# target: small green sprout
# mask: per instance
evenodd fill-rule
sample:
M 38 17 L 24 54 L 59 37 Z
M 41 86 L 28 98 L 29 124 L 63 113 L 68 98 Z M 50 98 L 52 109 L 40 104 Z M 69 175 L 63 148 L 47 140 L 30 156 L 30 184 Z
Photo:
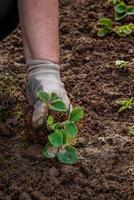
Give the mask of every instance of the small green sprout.
M 132 106 L 134 103 L 134 99 L 132 98 L 128 98 L 130 99 L 116 101 L 116 102 L 120 107 L 118 111 L 119 113 L 127 109 L 128 109 L 132 108 Z
M 101 18 L 100 20 L 99 18 L 98 24 L 100 28 L 99 29 L 97 34 L 99 37 L 103 37 L 109 34 L 110 32 L 111 34 L 112 28 L 112 20 L 108 18 Z
M 55 122 L 53 116 L 49 115 L 47 119 L 47 128 L 49 132 L 48 138 L 48 142 L 44 148 L 42 152 L 44 157 L 49 158 L 53 158 L 57 157 L 60 162 L 66 164 L 73 164 L 77 162 L 78 158 L 78 154 L 75 148 L 73 147 L 76 143 L 76 141 L 78 133 L 78 129 L 76 125 L 76 123 L 80 121 L 83 117 L 84 113 L 82 108 L 78 107 L 74 107 L 76 108 L 73 108 L 70 114 L 68 114 L 67 119 L 63 122 Z M 68 110 L 65 105 L 61 98 L 58 97 L 57 94 L 53 93 L 50 95 L 47 93 L 43 91 L 37 91 L 37 96 L 42 102 L 46 103 L 47 106 L 49 110 L 52 110 L 56 112 L 64 112 L 68 113 Z
M 101 18 L 100 20 L 99 18 L 98 24 L 99 28 L 97 34 L 99 37 L 103 37 L 111 33 L 113 33 L 119 36 L 120 37 L 124 37 L 129 35 L 133 33 L 134 31 L 134 25 L 133 23 L 125 24 L 127 25 L 117 26 L 113 27 L 112 20 L 108 18 Z
M 127 67 L 128 63 L 127 61 L 121 60 L 116 60 L 115 65 L 119 68 L 123 68 Z
M 134 15 L 134 6 L 129 6 L 124 3 L 125 2 L 119 2 L 121 3 L 117 3 L 114 7 L 115 13 L 115 20 L 118 20 L 116 21 L 120 20 L 129 15 Z
M 113 32 L 115 32 L 118 36 L 122 37 L 132 34 L 134 31 L 134 24 L 133 23 L 129 23 L 129 24 L 121 26 L 115 26 L 113 30 Z
M 134 136 L 134 124 L 131 128 L 130 126 L 129 133 Z

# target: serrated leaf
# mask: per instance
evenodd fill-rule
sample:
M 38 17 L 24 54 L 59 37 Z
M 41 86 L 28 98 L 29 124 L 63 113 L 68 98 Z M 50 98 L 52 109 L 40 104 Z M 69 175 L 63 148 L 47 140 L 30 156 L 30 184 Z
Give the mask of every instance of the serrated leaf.
M 60 100 L 62 99 L 55 93 L 52 93 L 51 96 L 51 101 Z
M 66 146 L 65 148 L 59 150 L 58 155 L 57 154 L 58 160 L 62 163 L 67 164 L 71 164 L 71 165 L 76 163 L 78 159 L 78 156 L 76 151 L 74 147 L 70 146 Z
M 83 118 L 84 114 L 84 113 L 83 109 L 79 107 L 75 107 L 75 109 L 74 107 L 71 113 L 70 112 L 69 120 L 74 122 L 75 123 L 79 121 Z
M 37 93 L 37 98 L 38 98 L 42 101 L 46 103 L 48 103 L 50 99 L 49 94 L 48 93 L 41 90 L 40 89 Z
M 49 106 L 50 109 L 55 111 L 62 112 L 67 112 L 67 109 L 65 103 L 61 100 L 56 100 L 52 102 L 51 103 Z
M 50 114 L 50 116 L 48 116 L 47 123 L 48 126 L 51 126 L 54 122 L 53 118 Z
M 107 28 L 111 28 L 112 27 L 112 23 L 111 19 L 107 18 L 101 18 L 100 20 L 99 18 L 98 24 L 103 27 Z
M 118 21 L 122 19 L 126 16 L 127 16 L 127 13 L 115 13 L 115 20 Z
M 67 121 L 65 124 L 65 128 L 66 132 L 69 137 L 75 137 L 77 135 L 78 131 L 78 130 L 75 124 L 73 124 L 75 123 L 71 121 Z
M 114 8 L 115 12 L 120 13 L 118 14 L 122 13 L 121 14 L 126 12 L 127 11 L 127 7 L 124 3 L 121 3 L 117 4 Z
M 42 152 L 43 156 L 47 158 L 55 158 L 57 154 L 58 150 L 57 148 L 53 146 L 49 143 L 47 143 Z
M 53 147 L 58 147 L 62 145 L 63 141 L 63 137 L 60 131 L 56 131 L 54 132 L 50 134 L 49 133 L 48 139 L 51 145 L 55 146 Z
M 104 28 L 100 28 L 97 33 L 97 36 L 102 37 L 104 37 L 110 33 L 110 30 Z
M 127 15 L 134 15 L 134 6 L 127 6 Z

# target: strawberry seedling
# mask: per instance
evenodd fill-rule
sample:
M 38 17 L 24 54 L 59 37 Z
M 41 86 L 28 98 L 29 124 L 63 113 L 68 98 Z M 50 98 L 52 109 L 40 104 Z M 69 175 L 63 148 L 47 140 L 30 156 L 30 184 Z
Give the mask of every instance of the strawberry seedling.
M 121 112 L 127 109 L 133 108 L 132 107 L 132 106 L 134 103 L 134 99 L 132 98 L 128 98 L 130 99 L 116 101 L 116 102 L 120 107 L 118 111 L 119 112 Z
M 122 69 L 123 68 L 127 67 L 128 63 L 127 61 L 121 60 L 116 60 L 115 64 L 116 66 L 117 67 Z
M 113 32 L 115 32 L 118 36 L 122 37 L 132 34 L 134 31 L 134 24 L 133 23 L 129 23 L 131 24 L 127 24 L 122 26 L 115 26 L 113 30 Z
M 114 6 L 115 14 L 115 20 L 117 20 L 117 21 L 122 19 L 127 16 L 132 15 L 134 15 L 134 6 L 129 6 L 124 3 L 124 2 L 120 2 L 118 3 Z
M 103 37 L 111 33 L 113 33 L 119 36 L 120 37 L 128 36 L 129 35 L 133 33 L 134 31 L 134 24 L 132 23 L 127 24 L 122 26 L 117 26 L 113 27 L 112 20 L 108 18 L 101 18 L 100 20 L 99 18 L 98 24 L 99 28 L 97 34 L 99 37 Z
M 128 5 L 122 0 L 108 0 L 108 3 L 112 3 L 113 7 L 114 5 L 115 16 L 115 20 L 117 20 L 117 21 L 122 19 L 126 17 L 126 16 L 133 15 L 134 15 L 134 6 Z
M 78 122 L 83 118 L 84 113 L 82 109 L 83 108 L 77 107 L 73 108 L 71 112 L 71 113 L 68 114 L 68 110 L 65 105 L 61 98 L 59 98 L 54 92 L 50 95 L 47 93 L 43 91 L 38 91 L 37 93 L 37 97 L 48 106 L 48 111 L 52 110 L 56 112 L 63 112 L 67 113 L 67 118 L 65 121 L 61 122 L 55 122 L 55 120 L 52 115 L 49 115 L 47 121 L 47 128 L 49 132 L 48 138 L 48 142 L 43 150 L 43 155 L 47 158 L 53 158 L 57 157 L 60 162 L 66 164 L 72 164 L 76 163 L 78 159 L 78 155 L 76 150 L 74 146 L 76 144 L 76 140 L 78 132 L 77 123 Z

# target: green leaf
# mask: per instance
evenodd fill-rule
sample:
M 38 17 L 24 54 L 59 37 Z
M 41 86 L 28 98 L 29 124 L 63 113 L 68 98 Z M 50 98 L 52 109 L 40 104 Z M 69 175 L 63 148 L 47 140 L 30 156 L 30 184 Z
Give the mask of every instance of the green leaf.
M 127 15 L 134 15 L 134 6 L 127 6 Z
M 75 164 L 77 162 L 78 158 L 77 152 L 76 151 L 74 147 L 70 146 L 66 146 L 65 148 L 59 150 L 58 154 L 57 157 L 58 155 L 58 159 L 61 163 L 68 164 Z
M 97 33 L 98 36 L 100 37 L 104 37 L 110 33 L 110 30 L 104 28 L 100 28 Z
M 61 132 L 60 131 L 56 131 L 54 132 L 50 134 L 49 133 L 48 139 L 51 145 L 55 146 L 53 147 L 58 147 L 62 145 L 63 141 L 63 137 Z
M 126 110 L 126 106 L 122 106 L 118 111 L 119 113 L 125 110 Z
M 127 16 L 127 13 L 115 13 L 115 20 L 118 21 L 122 19 L 126 16 Z
M 53 118 L 50 114 L 50 116 L 48 116 L 47 123 L 48 126 L 51 126 L 54 122 Z
M 69 137 L 75 137 L 77 135 L 78 131 L 78 130 L 75 124 L 73 124 L 75 123 L 71 121 L 67 121 L 65 124 L 65 128 L 66 132 Z
M 116 101 L 117 104 L 121 106 L 119 110 L 118 111 L 119 113 L 129 108 L 131 108 L 131 106 L 132 106 L 134 102 L 133 103 L 133 98 L 129 98 L 131 99 L 124 100 Z
M 108 18 L 101 18 L 100 20 L 99 18 L 98 24 L 103 27 L 106 28 L 111 28 L 112 26 L 112 20 Z
M 121 3 L 117 4 L 114 8 L 115 12 L 120 13 L 118 14 L 122 14 L 126 12 L 127 11 L 127 7 L 124 3 Z
M 67 135 L 65 130 L 63 129 L 60 130 L 60 131 L 63 137 L 63 141 L 62 144 L 66 144 L 67 142 Z
M 51 101 L 60 100 L 62 99 L 55 93 L 52 93 L 51 96 Z
M 42 101 L 46 103 L 49 103 L 50 98 L 48 93 L 45 92 L 41 90 L 40 89 L 37 93 L 37 98 L 38 98 Z
M 115 33 L 122 37 L 128 35 L 130 35 L 133 31 L 132 27 L 133 29 L 134 27 L 131 25 L 133 24 L 127 24 L 129 25 L 117 26 L 112 30 L 115 32 Z
M 129 129 L 129 133 L 134 136 L 134 126 L 133 126 Z
M 116 60 L 115 65 L 120 68 L 127 67 L 128 63 L 127 61 L 121 60 Z
M 124 27 L 126 28 L 122 29 L 122 32 L 126 35 L 130 35 L 132 32 L 131 28 L 130 30 L 129 27 Z
M 51 103 L 49 106 L 50 109 L 55 111 L 62 112 L 67 112 L 67 109 L 64 102 L 61 100 L 56 100 L 52 102 Z
M 74 107 L 71 113 L 70 112 L 69 120 L 74 122 L 75 123 L 79 121 L 83 118 L 84 114 L 84 113 L 83 109 L 79 107 L 75 107 L 75 109 Z
M 49 143 L 47 143 L 42 152 L 43 156 L 47 158 L 55 158 L 57 154 L 58 150 L 57 148 L 53 146 Z

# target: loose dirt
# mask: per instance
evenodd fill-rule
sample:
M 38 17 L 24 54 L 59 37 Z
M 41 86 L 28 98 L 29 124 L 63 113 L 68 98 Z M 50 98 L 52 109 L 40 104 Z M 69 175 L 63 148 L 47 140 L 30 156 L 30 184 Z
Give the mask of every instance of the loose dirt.
M 31 128 L 29 110 L 31 110 L 25 98 L 26 69 L 24 64 L 21 31 L 17 30 L 0 44 L 0 200 L 102 200 L 134 200 L 134 139 L 129 132 L 129 128 L 134 124 L 134 109 L 127 110 L 119 114 L 116 101 L 123 98 L 134 97 L 134 41 L 133 36 L 123 38 L 119 38 L 113 35 L 102 38 L 96 37 L 96 22 L 101 17 L 113 17 L 113 7 L 107 7 L 102 0 L 97 1 L 89 0 L 60 0 L 60 36 L 61 58 L 61 76 L 73 105 L 78 105 L 83 106 L 86 114 L 84 119 L 79 125 L 79 137 L 77 147 L 82 157 L 76 165 L 72 166 L 66 166 L 61 164 L 56 160 L 48 160 L 44 158 L 41 153 L 45 139 L 42 130 L 38 133 Z M 124 70 L 120 70 L 115 67 L 115 61 L 118 59 L 123 59 L 129 62 L 128 68 Z M 129 17 L 122 22 L 132 22 L 134 17 Z

